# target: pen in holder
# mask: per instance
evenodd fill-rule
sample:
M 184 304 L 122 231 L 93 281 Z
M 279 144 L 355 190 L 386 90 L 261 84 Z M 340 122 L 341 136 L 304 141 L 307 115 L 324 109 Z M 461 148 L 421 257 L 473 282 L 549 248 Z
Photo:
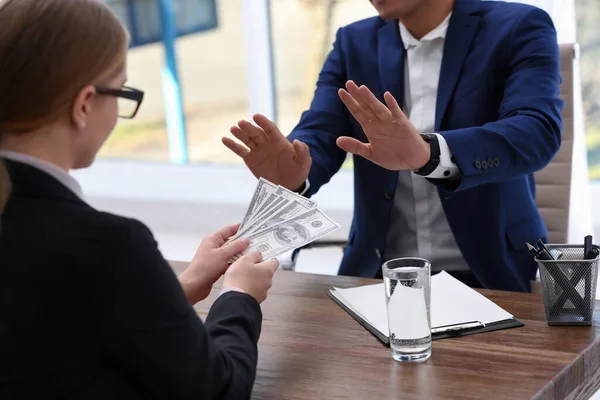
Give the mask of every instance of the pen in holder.
M 555 254 L 561 253 L 560 259 L 548 259 L 537 257 L 535 258 L 540 270 L 540 277 L 548 325 L 591 325 L 595 303 L 595 297 L 598 274 L 598 246 L 592 246 L 595 250 L 591 252 L 594 258 L 586 259 L 590 249 L 585 249 L 583 245 L 571 245 L 565 244 L 553 245 L 549 244 L 545 246 L 549 253 Z

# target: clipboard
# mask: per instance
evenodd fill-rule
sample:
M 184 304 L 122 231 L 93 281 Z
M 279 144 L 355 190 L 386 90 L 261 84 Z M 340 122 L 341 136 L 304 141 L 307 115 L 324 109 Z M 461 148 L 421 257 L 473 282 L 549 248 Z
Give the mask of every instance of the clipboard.
M 472 318 L 455 323 L 434 325 L 436 321 L 432 321 L 432 340 L 436 340 L 457 337 L 506 329 L 522 327 L 523 323 L 477 292 L 453 278 L 448 274 L 443 272 L 436 288 L 443 288 L 436 291 L 438 299 L 448 293 L 459 294 L 459 296 L 444 302 L 453 304 L 456 308 L 461 306 L 460 293 L 465 301 L 473 302 L 475 298 L 479 303 L 481 311 L 488 311 L 489 314 L 477 319 Z M 387 320 L 383 284 L 369 285 L 371 297 L 380 287 L 383 300 L 370 305 L 376 304 L 377 314 L 373 313 L 367 308 L 363 307 L 364 314 L 370 313 L 369 317 L 362 314 L 355 306 L 361 306 L 357 302 L 353 303 L 344 297 L 340 289 L 333 288 L 328 291 L 328 296 L 365 328 L 383 343 L 389 346 L 389 338 L 387 332 Z M 465 316 L 473 316 L 477 313 L 465 313 Z M 432 277 L 432 291 L 435 290 Z M 494 320 L 498 316 L 506 318 Z M 493 316 L 489 313 L 493 310 Z M 385 323 L 381 318 L 385 318 Z M 436 306 L 432 303 L 431 307 Z M 439 319 L 443 321 L 444 317 Z

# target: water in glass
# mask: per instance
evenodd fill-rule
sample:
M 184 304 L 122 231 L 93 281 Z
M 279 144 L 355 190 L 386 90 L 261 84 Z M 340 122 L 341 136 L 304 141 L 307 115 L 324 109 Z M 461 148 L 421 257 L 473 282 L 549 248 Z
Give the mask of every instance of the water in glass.
M 387 307 L 390 342 L 393 358 L 398 361 L 409 362 L 425 361 L 431 354 L 430 291 L 429 283 L 430 275 L 428 267 L 410 266 L 390 267 L 384 275 L 386 301 Z

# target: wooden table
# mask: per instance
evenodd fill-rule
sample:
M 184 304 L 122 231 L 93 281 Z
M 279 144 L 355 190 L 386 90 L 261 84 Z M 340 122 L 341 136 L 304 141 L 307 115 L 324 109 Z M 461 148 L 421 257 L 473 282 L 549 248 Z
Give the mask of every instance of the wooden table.
M 328 297 L 326 293 L 331 286 L 348 287 L 379 282 L 374 280 L 335 276 L 327 276 L 278 271 L 269 297 L 262 305 L 264 320 L 259 346 L 258 370 L 253 395 L 256 399 L 476 399 L 587 399 L 600 388 L 600 320 L 596 311 L 595 327 L 549 327 L 546 322 L 541 295 L 482 290 L 482 293 L 525 323 L 525 327 L 434 341 L 431 359 L 421 364 L 405 365 L 392 360 L 390 350 L 386 347 Z M 219 282 L 208 299 L 195 307 L 203 317 L 217 296 Z M 172 263 L 176 271 L 181 271 L 185 264 Z

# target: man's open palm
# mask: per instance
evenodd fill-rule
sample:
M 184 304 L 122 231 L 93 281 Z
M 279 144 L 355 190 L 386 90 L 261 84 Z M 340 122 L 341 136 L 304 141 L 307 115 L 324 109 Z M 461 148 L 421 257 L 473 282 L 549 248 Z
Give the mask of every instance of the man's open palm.
M 412 170 L 419 169 L 427 163 L 430 157 L 430 151 L 428 145 L 421 137 L 419 133 L 404 114 L 393 96 L 388 91 L 383 95 L 388 107 L 378 100 L 372 92 L 365 86 L 358 87 L 352 80 L 345 85 L 347 90 L 339 89 L 339 96 L 350 112 L 361 126 L 369 141 L 368 143 L 364 143 L 354 138 L 343 136 L 337 139 L 338 146 L 345 151 L 361 156 L 389 170 Z
M 253 118 L 257 126 L 248 121 L 243 120 L 239 121 L 237 126 L 233 126 L 230 131 L 243 145 L 227 137 L 222 138 L 223 144 L 243 159 L 250 171 L 258 178 L 263 178 L 292 190 L 300 188 L 308 176 L 312 162 L 308 146 L 296 139 L 292 145 L 281 133 L 275 124 L 263 115 L 257 114 Z

